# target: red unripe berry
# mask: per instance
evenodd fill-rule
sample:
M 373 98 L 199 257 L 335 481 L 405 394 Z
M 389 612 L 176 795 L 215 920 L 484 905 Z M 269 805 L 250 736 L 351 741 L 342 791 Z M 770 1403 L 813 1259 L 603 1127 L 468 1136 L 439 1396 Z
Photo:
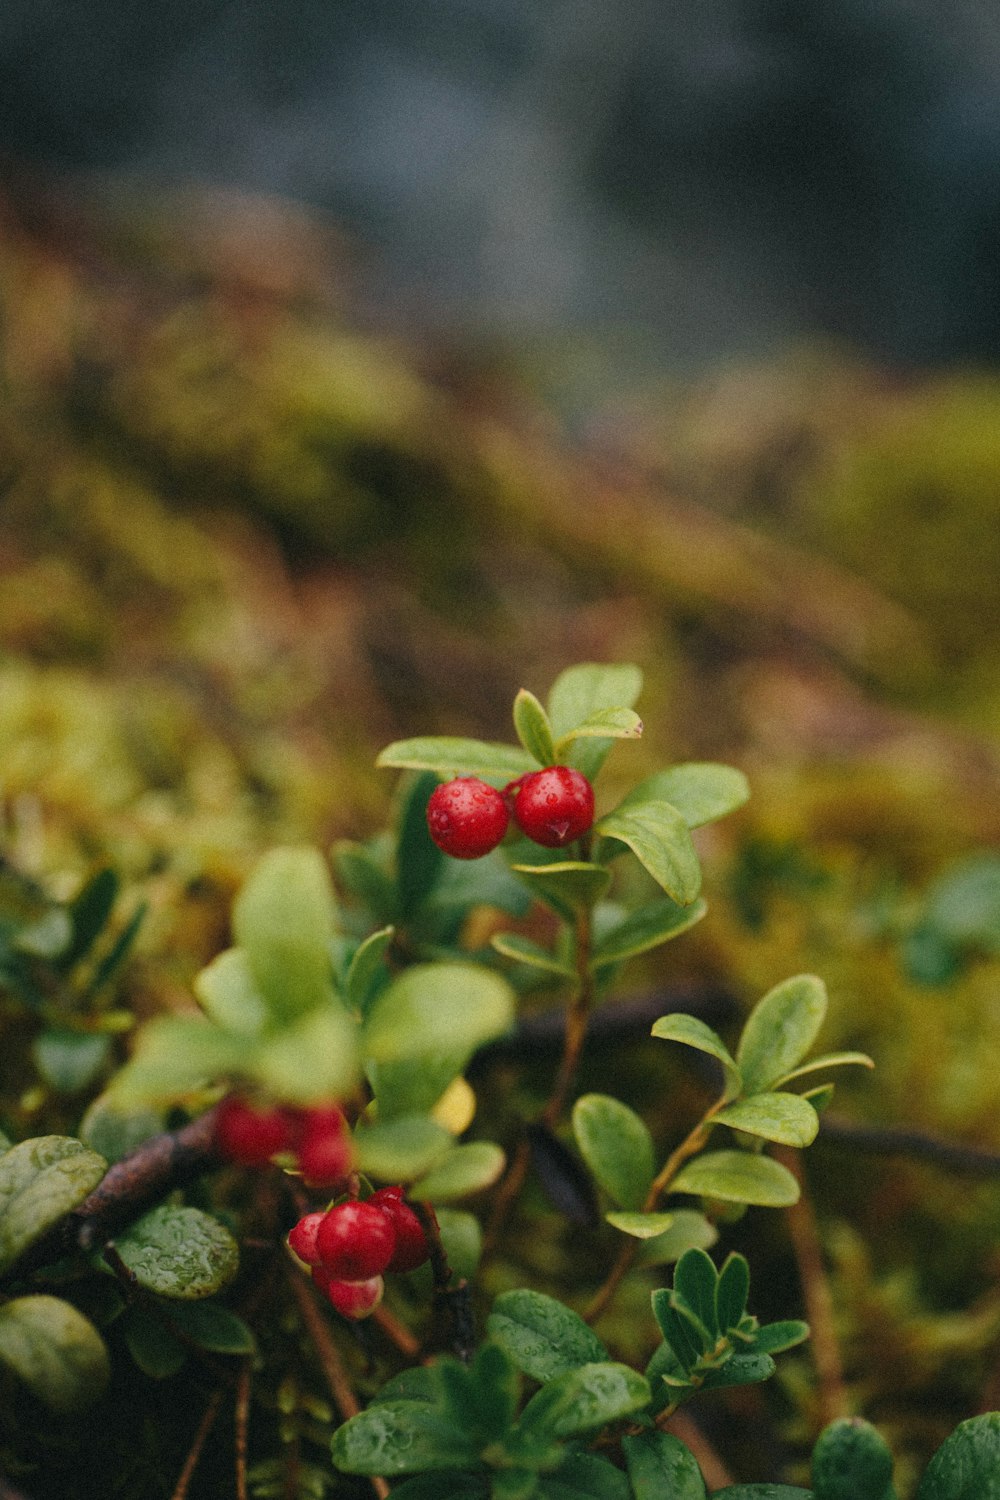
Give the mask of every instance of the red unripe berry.
M 431 795 L 427 807 L 427 822 L 431 838 L 443 852 L 457 859 L 475 859 L 488 854 L 499 844 L 507 829 L 509 818 L 507 806 L 501 793 L 475 777 L 461 777 L 438 786 Z
M 386 1269 L 395 1249 L 395 1233 L 391 1220 L 381 1209 L 369 1203 L 351 1200 L 336 1206 L 327 1212 L 317 1230 L 316 1247 L 320 1263 L 336 1280 L 361 1281 L 377 1276 Z
M 334 1278 L 321 1265 L 312 1269 L 312 1280 L 341 1315 L 354 1320 L 360 1320 L 370 1315 L 381 1302 L 384 1292 L 384 1280 L 380 1275 L 365 1280 L 353 1281 Z
M 230 1095 L 220 1103 L 216 1116 L 215 1139 L 219 1153 L 241 1166 L 265 1166 L 275 1154 L 288 1148 L 293 1138 L 293 1131 L 285 1111 L 278 1108 L 257 1108 L 238 1096 Z
M 298 1221 L 288 1235 L 288 1244 L 298 1258 L 306 1264 L 312 1266 L 318 1265 L 320 1259 L 316 1243 L 316 1239 L 319 1226 L 325 1216 L 325 1211 L 316 1211 L 308 1214 Z
M 412 1270 L 424 1263 L 430 1257 L 425 1232 L 418 1216 L 404 1200 L 402 1187 L 395 1186 L 381 1189 L 372 1195 L 368 1203 L 379 1207 L 391 1221 L 395 1234 L 395 1250 L 385 1269 L 390 1272 L 404 1272 Z
M 310 1108 L 305 1111 L 298 1146 L 298 1166 L 307 1184 L 333 1190 L 351 1171 L 353 1156 L 351 1136 L 344 1116 L 335 1106 Z
M 535 842 L 548 848 L 562 848 L 591 829 L 594 816 L 594 794 L 592 785 L 582 773 L 570 767 L 554 766 L 531 773 L 521 779 L 514 798 L 513 816 L 520 830 Z

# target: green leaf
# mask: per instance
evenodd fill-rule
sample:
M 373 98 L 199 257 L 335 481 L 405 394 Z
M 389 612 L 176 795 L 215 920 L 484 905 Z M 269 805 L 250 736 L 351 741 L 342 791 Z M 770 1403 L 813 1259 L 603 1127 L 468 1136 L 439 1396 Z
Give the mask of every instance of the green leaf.
M 0 1307 L 0 1360 L 10 1368 L 45 1405 L 60 1413 L 69 1413 L 87 1406 L 102 1395 L 110 1375 L 110 1364 L 103 1340 L 91 1323 L 69 1303 L 59 1298 L 41 1294 L 16 1298 Z
M 378 1179 L 390 1182 L 409 1182 L 426 1172 L 450 1150 L 454 1139 L 446 1129 L 425 1115 L 411 1115 L 369 1125 L 359 1125 L 354 1134 L 356 1164 L 360 1170 Z
M 580 1151 L 598 1183 L 616 1203 L 627 1209 L 640 1209 L 646 1198 L 655 1174 L 654 1149 L 652 1138 L 646 1125 L 634 1111 L 613 1097 L 600 1094 L 588 1094 L 577 1100 L 572 1112 L 573 1131 Z
M 428 1173 L 412 1185 L 411 1197 L 430 1201 L 448 1203 L 481 1191 L 495 1182 L 503 1171 L 506 1160 L 503 1150 L 494 1143 L 482 1141 L 457 1145 L 436 1161 Z
M 623 806 L 654 800 L 667 802 L 676 809 L 690 830 L 716 820 L 739 808 L 748 800 L 750 793 L 749 783 L 743 773 L 729 766 L 712 763 L 685 763 L 664 770 L 643 781 L 626 796 Z
M 87 1088 L 97 1077 L 108 1058 L 112 1039 L 106 1034 L 52 1028 L 41 1032 L 32 1043 L 32 1057 L 41 1076 L 57 1093 L 73 1094 Z
M 398 894 L 400 918 L 405 922 L 418 910 L 431 893 L 441 874 L 446 858 L 430 836 L 427 821 L 427 803 L 437 784 L 437 777 L 432 773 L 425 773 L 414 778 L 404 797 L 401 807 L 396 857 Z
M 819 1436 L 812 1455 L 811 1480 L 817 1500 L 885 1500 L 887 1490 L 891 1485 L 894 1464 L 891 1450 L 876 1429 L 862 1418 L 843 1418 L 830 1423 Z M 1000 1447 L 994 1457 L 1000 1457 Z
M 526 752 L 542 767 L 554 765 L 558 760 L 550 722 L 544 707 L 534 695 L 526 689 L 521 689 L 516 696 L 513 709 L 514 724 L 518 739 Z
M 236 898 L 233 910 L 233 929 L 237 946 L 244 948 L 254 980 L 274 1020 L 287 1022 L 329 1002 L 332 993 L 329 943 L 333 933 L 334 894 L 327 867 L 319 852 L 309 847 L 275 848 L 263 856 Z
M 405 1116 L 426 1115 L 431 1111 L 453 1080 L 462 1074 L 470 1057 L 470 1049 L 466 1047 L 458 1052 L 390 1063 L 368 1063 L 365 1070 L 377 1104 L 377 1116 L 380 1126 Z
M 572 921 L 580 910 L 590 910 L 603 896 L 611 882 L 611 874 L 604 866 L 580 861 L 562 861 L 543 865 L 513 864 L 512 869 L 525 881 L 536 897 L 545 901 L 567 920 Z
M 463 1211 L 443 1207 L 434 1209 L 448 1262 L 456 1278 L 470 1280 L 476 1274 L 482 1251 L 482 1229 L 479 1221 L 473 1214 Z
M 423 1402 L 407 1400 L 378 1402 L 344 1424 L 334 1433 L 331 1445 L 332 1458 L 336 1467 L 347 1473 L 389 1476 L 427 1470 L 459 1468 L 476 1462 L 479 1454 L 468 1436 Z
M 652 1294 L 651 1303 L 654 1315 L 666 1342 L 683 1372 L 687 1373 L 698 1364 L 705 1347 L 704 1329 L 700 1335 L 688 1319 L 681 1318 L 669 1289 L 660 1289 Z M 649 1368 L 667 1376 L 669 1370 L 661 1368 L 664 1362 L 655 1355 Z
M 342 886 L 366 906 L 378 922 L 391 923 L 398 919 L 397 889 L 395 883 L 368 847 L 345 839 L 335 843 L 331 849 L 331 858 L 334 870 Z
M 128 1308 L 123 1319 L 123 1333 L 126 1345 L 134 1362 L 143 1373 L 153 1379 L 169 1378 L 178 1373 L 187 1360 L 187 1348 L 170 1330 L 152 1308 L 137 1303 Z
M 143 1026 L 135 1052 L 127 1064 L 114 1078 L 108 1093 L 116 1107 L 126 1110 L 142 1105 L 170 1104 L 217 1078 L 238 1075 L 251 1067 L 256 1055 L 255 1040 L 224 1030 L 207 1019 L 161 1015 Z
M 769 1092 L 751 1095 L 726 1106 L 713 1116 L 713 1123 L 720 1123 L 754 1136 L 795 1147 L 805 1147 L 812 1143 L 818 1132 L 819 1120 L 815 1110 L 804 1098 L 790 1093 Z
M 605 1214 L 606 1221 L 614 1227 L 634 1238 L 648 1240 L 661 1236 L 672 1228 L 676 1215 L 668 1212 L 615 1212 Z
M 1000 854 L 988 852 L 969 856 L 947 869 L 934 883 L 928 893 L 924 919 L 925 924 L 951 945 L 959 947 L 980 947 L 988 953 L 1000 953 Z
M 89 1004 L 113 978 L 125 961 L 132 949 L 148 910 L 148 903 L 142 901 L 134 911 L 126 924 L 95 968 L 86 988 L 83 998 Z
M 0 1271 L 4 1270 L 61 1218 L 81 1203 L 103 1178 L 107 1169 L 106 1161 L 77 1140 L 69 1137 L 50 1135 L 29 1139 L 13 1147 L 0 1158 Z
M 63 907 L 51 907 L 34 921 L 18 930 L 12 941 L 11 945 L 15 951 L 56 964 L 70 948 L 73 932 L 71 918 Z
M 713 1262 L 706 1252 L 700 1249 L 693 1249 L 686 1252 L 677 1263 L 673 1286 L 674 1300 L 682 1302 L 694 1315 L 711 1336 L 713 1344 L 720 1331 L 717 1320 L 716 1299 L 718 1276 Z
M 700 898 L 685 908 L 666 898 L 641 906 L 603 937 L 595 946 L 591 967 L 596 972 L 627 959 L 646 952 L 679 935 L 701 920 L 707 911 L 707 905 Z
M 120 1110 L 115 1105 L 111 1096 L 106 1092 L 95 1099 L 84 1115 L 79 1128 L 82 1141 L 110 1164 L 122 1160 L 146 1140 L 166 1129 L 166 1112 L 143 1108 L 127 1111 Z
M 432 1058 L 437 1054 L 453 1055 L 461 1048 L 469 1054 L 478 1046 L 510 1028 L 514 1018 L 514 993 L 503 978 L 469 962 L 414 965 L 394 980 L 374 1001 L 365 1024 L 364 1045 L 367 1056 L 378 1063 L 408 1059 Z
M 245 1036 L 258 1036 L 267 1028 L 270 1020 L 268 1005 L 257 986 L 246 951 L 239 948 L 231 948 L 220 953 L 195 977 L 193 988 L 207 1016 L 221 1029 Z
M 375 993 L 378 981 L 385 972 L 385 955 L 395 936 L 395 927 L 387 926 L 371 934 L 357 948 L 348 967 L 345 986 L 348 1003 L 364 1013 Z
M 805 1062 L 773 1081 L 776 1087 L 783 1088 L 787 1083 L 829 1068 L 850 1065 L 857 1065 L 872 1069 L 876 1066 L 873 1059 L 865 1053 L 854 1051 L 843 1051 L 821 1055 Z
M 755 1350 L 747 1353 L 737 1352 L 722 1365 L 706 1371 L 700 1385 L 701 1390 L 717 1389 L 759 1383 L 771 1377 L 777 1369 L 772 1358 L 764 1353 Z
M 614 707 L 596 711 L 580 724 L 560 737 L 554 748 L 554 759 L 562 763 L 571 745 L 582 739 L 636 739 L 641 736 L 643 728 L 642 721 L 631 708 Z
M 479 1350 L 471 1366 L 465 1367 L 455 1359 L 440 1359 L 436 1366 L 436 1375 L 442 1398 L 440 1404 L 441 1414 L 457 1428 L 465 1431 L 479 1448 L 502 1439 L 513 1420 L 517 1407 L 521 1384 L 516 1368 L 503 1349 L 494 1343 L 486 1343 Z
M 337 1001 L 330 1000 L 328 1004 L 309 1011 L 256 1046 L 243 1068 L 276 1097 L 288 1103 L 308 1105 L 342 1097 L 350 1092 L 357 1081 L 358 1071 L 355 1024 Z
M 706 1500 L 706 1487 L 696 1460 L 688 1448 L 677 1437 L 659 1432 L 649 1432 L 625 1437 L 621 1441 L 635 1500 Z
M 783 1320 L 768 1324 L 757 1330 L 753 1343 L 754 1351 L 772 1354 L 783 1352 L 800 1344 L 809 1337 L 810 1329 L 808 1324 L 800 1320 Z
M 68 909 L 72 930 L 72 941 L 59 958 L 58 966 L 64 973 L 86 955 L 108 922 L 120 888 L 119 878 L 111 868 L 105 868 L 96 872 L 82 887 Z
M 540 1478 L 537 1494 L 539 1500 L 632 1500 L 629 1484 L 624 1474 L 607 1459 L 596 1454 L 585 1452 L 568 1452 L 563 1461 L 555 1471 Z
M 535 759 L 519 747 L 457 737 L 442 736 L 417 738 L 391 744 L 379 754 L 376 763 L 377 767 L 433 771 L 447 779 L 467 775 L 490 779 L 507 781 L 538 768 Z
M 917 1492 L 916 1500 L 1000 1500 L 1000 1412 L 990 1412 L 962 1422 L 936 1451 L 932 1458 Z
M 743 1028 L 736 1055 L 743 1078 L 745 1093 L 752 1094 L 768 1089 L 777 1079 L 785 1077 L 803 1060 L 813 1044 L 825 1018 L 827 1003 L 826 989 L 821 979 L 811 975 L 799 975 L 784 981 L 769 991 L 753 1009 Z
M 789 1206 L 799 1199 L 799 1186 L 791 1171 L 769 1157 L 736 1150 L 724 1150 L 704 1154 L 687 1163 L 670 1185 L 670 1192 L 682 1192 L 720 1199 L 724 1201 L 774 1207 Z
M 514 961 L 556 976 L 564 980 L 575 981 L 576 975 L 573 969 L 559 960 L 551 953 L 530 940 L 514 934 L 501 933 L 491 937 L 491 946 L 502 955 Z
M 678 1042 L 715 1057 L 722 1065 L 725 1077 L 725 1096 L 732 1099 L 743 1090 L 743 1081 L 736 1063 L 722 1041 L 712 1029 L 697 1018 L 683 1013 L 675 1013 L 656 1019 L 650 1031 L 654 1037 Z
M 716 1320 L 719 1329 L 723 1334 L 737 1327 L 746 1312 L 750 1283 L 749 1265 L 745 1257 L 732 1251 L 727 1257 L 719 1273 L 716 1291 Z
M 583 1319 L 556 1299 L 527 1289 L 518 1289 L 497 1296 L 487 1323 L 488 1335 L 502 1347 L 520 1370 L 532 1378 L 544 1383 L 584 1365 L 607 1360 L 607 1350 Z
M 195 1299 L 209 1296 L 218 1291 L 235 1276 L 239 1265 L 239 1251 L 233 1236 L 217 1219 L 196 1208 L 160 1205 L 144 1215 L 115 1239 L 114 1244 L 121 1259 L 145 1289 L 170 1298 Z
M 212 1301 L 173 1302 L 169 1312 L 171 1322 L 200 1347 L 211 1352 L 230 1355 L 251 1355 L 256 1353 L 257 1345 L 253 1333 L 244 1320 L 224 1306 Z
M 555 737 L 562 738 L 603 709 L 633 708 L 642 688 L 642 672 L 632 664 L 606 664 L 584 663 L 567 669 L 555 680 L 548 698 L 548 710 Z M 591 780 L 596 776 L 614 742 L 609 739 L 586 739 L 575 744 L 568 761 Z
M 646 1266 L 663 1265 L 677 1260 L 689 1248 L 707 1249 L 717 1242 L 718 1230 L 703 1214 L 691 1209 L 676 1209 L 669 1216 L 673 1221 L 669 1229 L 643 1242 L 640 1248 L 637 1264 Z
M 594 1432 L 608 1423 L 617 1421 L 647 1406 L 651 1399 L 650 1387 L 644 1378 L 623 1364 L 602 1361 L 588 1364 L 553 1378 L 529 1401 L 522 1414 L 520 1424 L 526 1431 L 552 1438 L 565 1439 Z
M 462 915 L 477 906 L 492 906 L 515 917 L 523 916 L 530 909 L 531 896 L 522 883 L 512 872 L 501 851 L 497 849 L 485 857 L 471 861 L 449 860 L 425 912 L 441 913 L 453 919 Z
M 733 1485 L 714 1492 L 712 1500 L 814 1500 L 813 1492 L 799 1487 L 780 1484 L 759 1483 Z
M 595 831 L 604 837 L 618 840 L 629 847 L 649 873 L 674 901 L 683 906 L 690 905 L 698 896 L 701 884 L 701 868 L 687 826 L 680 814 L 669 803 L 662 801 L 646 801 L 621 805 L 595 823 Z

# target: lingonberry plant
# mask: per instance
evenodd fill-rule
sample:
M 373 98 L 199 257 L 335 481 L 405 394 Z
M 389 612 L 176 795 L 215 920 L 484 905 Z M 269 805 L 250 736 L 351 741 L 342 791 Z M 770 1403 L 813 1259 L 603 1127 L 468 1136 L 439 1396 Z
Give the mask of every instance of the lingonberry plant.
M 385 749 L 378 763 L 403 772 L 394 834 L 332 850 L 340 903 L 326 861 L 313 849 L 275 849 L 260 862 L 234 903 L 233 943 L 196 978 L 199 1012 L 148 1021 L 130 1059 L 85 1113 L 78 1137 L 48 1135 L 20 1142 L 0 1156 L 0 1367 L 51 1409 L 70 1414 L 101 1396 L 117 1363 L 131 1360 L 150 1381 L 174 1376 L 187 1360 L 236 1358 L 242 1494 L 357 1496 L 365 1487 L 406 1500 L 705 1500 L 706 1480 L 677 1413 L 705 1393 L 766 1381 L 778 1355 L 808 1338 L 805 1322 L 754 1316 L 748 1260 L 723 1241 L 747 1208 L 794 1206 L 801 1190 L 790 1153 L 814 1141 L 835 1067 L 872 1064 L 862 1052 L 812 1053 L 828 1004 L 821 979 L 801 974 L 775 985 L 751 1010 L 733 1047 L 701 1017 L 672 1010 L 653 1021 L 650 1048 L 672 1043 L 693 1052 L 710 1099 L 667 1141 L 630 1102 L 577 1084 L 588 1027 L 629 961 L 681 935 L 705 914 L 693 830 L 737 809 L 749 793 L 742 773 L 719 764 L 680 764 L 642 779 L 612 807 L 602 793 L 601 772 L 614 743 L 639 737 L 637 668 L 586 664 L 562 673 L 544 704 L 524 690 L 513 705 L 517 745 L 447 737 L 404 740 Z M 584 1296 L 510 1284 L 518 1261 L 503 1250 L 531 1212 L 532 1168 L 543 1183 L 600 1202 L 606 1226 Z M 515 1091 L 501 1142 L 481 1131 L 469 1070 L 475 1054 L 517 1027 L 519 1001 L 547 988 L 563 994 L 562 1049 L 541 1098 Z M 809 1488 L 755 1481 L 715 1490 L 729 1500 L 896 1500 L 891 1451 L 868 1423 L 846 1418 L 824 1428 L 813 1455 Z M 1000 1414 L 964 1422 L 940 1448 L 919 1486 L 918 1500 L 1000 1498 Z M 673 1263 L 646 1304 L 639 1361 L 616 1357 L 614 1310 L 626 1287 Z M 259 1383 L 262 1410 L 278 1411 L 286 1464 L 266 1453 L 248 1470 L 250 1391 Z M 294 1368 L 304 1338 L 314 1349 L 340 1420 L 309 1406 Z M 301 1448 L 325 1422 L 332 1431 L 332 1464 L 305 1463 Z M 59 940 L 78 950 L 95 921 L 80 901 Z M 219 1299 L 231 1282 L 241 1292 L 235 1307 Z

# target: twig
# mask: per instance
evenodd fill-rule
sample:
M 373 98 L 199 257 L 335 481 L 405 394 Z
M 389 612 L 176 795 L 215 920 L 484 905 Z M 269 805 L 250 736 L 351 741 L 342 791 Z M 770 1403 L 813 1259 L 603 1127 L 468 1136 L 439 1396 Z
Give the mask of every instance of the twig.
M 686 1410 L 674 1412 L 664 1429 L 683 1441 L 697 1461 L 708 1489 L 714 1491 L 734 1484 L 734 1479 L 727 1467 L 700 1427 Z
M 857 1123 L 823 1113 L 818 1139 L 825 1144 L 844 1146 L 865 1153 L 880 1156 L 903 1156 L 917 1160 L 923 1160 L 957 1172 L 986 1177 L 1000 1175 L 1000 1153 L 983 1148 L 950 1141 L 930 1133 L 902 1126 L 873 1126 Z
M 790 1149 L 778 1147 L 773 1154 L 795 1177 L 800 1187 L 800 1199 L 785 1210 L 790 1237 L 798 1268 L 807 1317 L 811 1333 L 810 1346 L 817 1376 L 820 1413 L 824 1425 L 848 1413 L 848 1404 L 839 1344 L 837 1338 L 833 1298 L 824 1265 L 817 1223 L 798 1154 Z
M 440 1340 L 443 1346 L 449 1348 L 454 1355 L 465 1363 L 470 1361 L 475 1351 L 476 1335 L 470 1288 L 464 1277 L 452 1285 L 453 1274 L 441 1236 L 440 1229 L 434 1209 L 429 1202 L 414 1201 L 412 1205 L 421 1222 L 427 1241 L 434 1285 L 434 1298 L 435 1312 L 440 1314 L 440 1320 L 434 1320 L 447 1329 L 447 1338 Z
M 372 1320 L 399 1352 L 409 1359 L 416 1359 L 421 1351 L 421 1344 L 408 1327 L 404 1324 L 382 1303 L 376 1307 L 372 1315 Z
M 251 1383 L 251 1358 L 244 1358 L 240 1363 L 236 1395 L 234 1426 L 235 1470 L 235 1480 L 236 1500 L 247 1500 L 247 1463 L 249 1418 Z
M 209 1400 L 170 1500 L 185 1500 L 191 1480 L 212 1427 L 217 1417 L 224 1393 L 220 1388 L 215 1390 Z

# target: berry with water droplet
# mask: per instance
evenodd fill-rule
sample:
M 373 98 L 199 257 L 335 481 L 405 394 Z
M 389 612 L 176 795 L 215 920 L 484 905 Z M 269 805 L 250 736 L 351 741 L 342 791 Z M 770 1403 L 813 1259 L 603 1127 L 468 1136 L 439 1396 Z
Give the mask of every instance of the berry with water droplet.
M 575 769 L 563 766 L 553 766 L 527 775 L 507 789 L 514 794 L 513 817 L 521 831 L 535 842 L 547 848 L 562 848 L 590 830 L 594 816 L 594 792 L 590 781 Z
M 509 816 L 502 793 L 475 777 L 461 777 L 439 785 L 432 793 L 427 806 L 427 824 L 432 839 L 443 852 L 456 859 L 476 859 L 488 854 L 499 844 L 507 829 Z
M 391 1272 L 404 1272 L 412 1270 L 421 1265 L 429 1258 L 429 1251 L 425 1233 L 419 1218 L 412 1208 L 404 1201 L 402 1186 L 392 1186 L 378 1190 L 367 1200 L 369 1204 L 376 1205 L 385 1213 L 392 1223 L 395 1234 L 395 1250 L 385 1270 Z
M 387 1214 L 369 1202 L 351 1200 L 335 1206 L 327 1212 L 317 1230 L 316 1247 L 320 1263 L 336 1280 L 363 1281 L 381 1274 L 388 1266 L 395 1248 L 395 1230 Z

